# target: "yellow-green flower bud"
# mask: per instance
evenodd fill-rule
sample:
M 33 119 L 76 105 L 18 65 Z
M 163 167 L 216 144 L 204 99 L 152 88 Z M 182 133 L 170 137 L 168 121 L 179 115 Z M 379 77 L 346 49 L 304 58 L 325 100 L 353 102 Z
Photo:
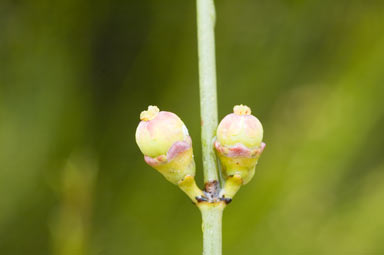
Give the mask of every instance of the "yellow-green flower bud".
M 236 175 L 240 176 L 244 184 L 248 183 L 253 176 L 258 159 L 263 150 L 266 145 L 262 142 L 263 136 L 263 129 L 261 123 L 255 116 L 251 115 L 251 111 L 249 107 L 242 105 L 234 106 L 234 113 L 228 114 L 220 123 L 217 130 L 217 135 L 215 145 L 222 167 L 223 174 L 225 178 Z
M 143 111 L 140 116 L 141 121 L 138 126 L 136 132 L 136 141 L 141 151 L 144 155 L 145 161 L 151 166 L 163 174 L 166 179 L 175 184 L 182 180 L 188 175 L 193 177 L 195 174 L 195 164 L 193 158 L 192 142 L 187 129 L 179 117 L 173 113 L 164 111 L 159 111 L 159 108 L 155 106 L 149 106 L 147 111 Z

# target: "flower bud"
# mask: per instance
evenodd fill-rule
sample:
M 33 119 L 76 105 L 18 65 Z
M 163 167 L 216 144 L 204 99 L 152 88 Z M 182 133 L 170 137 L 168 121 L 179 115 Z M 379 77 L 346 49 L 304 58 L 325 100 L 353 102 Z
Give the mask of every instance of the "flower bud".
M 155 106 L 149 106 L 147 111 L 143 111 L 140 116 L 141 121 L 138 126 L 136 132 L 136 141 L 141 151 L 144 155 L 145 162 L 163 174 L 166 179 L 175 184 L 184 179 L 186 175 L 195 176 L 195 164 L 193 158 L 192 142 L 187 129 L 179 117 L 173 113 L 164 111 L 159 111 L 159 108 Z
M 226 179 L 230 176 L 239 175 L 242 179 L 244 185 L 249 182 L 253 176 L 258 159 L 266 145 L 262 143 L 263 133 L 263 129 L 259 120 L 251 114 L 251 111 L 249 107 L 242 105 L 234 106 L 234 113 L 228 114 L 220 123 L 217 130 L 215 145 L 216 150 L 221 162 L 223 174 Z

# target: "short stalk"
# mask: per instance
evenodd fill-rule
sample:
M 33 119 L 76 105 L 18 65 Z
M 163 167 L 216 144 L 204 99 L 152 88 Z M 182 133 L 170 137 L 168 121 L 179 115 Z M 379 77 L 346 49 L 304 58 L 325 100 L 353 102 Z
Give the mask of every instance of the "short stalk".
M 224 190 L 223 188 L 220 193 L 220 197 L 223 196 L 226 198 L 228 198 L 232 199 L 241 187 L 243 182 L 241 176 L 236 174 L 237 175 L 229 176 L 227 179 L 224 186 Z
M 196 184 L 195 180 L 193 176 L 186 176 L 183 180 L 179 181 L 178 185 L 181 190 L 189 196 L 192 201 L 196 204 L 198 202 L 196 198 L 203 197 L 204 195 L 204 194 L 199 188 Z

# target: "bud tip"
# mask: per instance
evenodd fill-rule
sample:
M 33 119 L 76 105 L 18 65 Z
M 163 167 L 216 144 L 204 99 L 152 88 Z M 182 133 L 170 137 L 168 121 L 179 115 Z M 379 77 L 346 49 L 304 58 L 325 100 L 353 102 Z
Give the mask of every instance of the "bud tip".
M 236 115 L 249 115 L 251 114 L 251 110 L 248 106 L 244 105 L 240 104 L 242 105 L 238 105 L 234 106 L 233 110 Z
M 160 111 L 158 107 L 156 106 L 150 106 L 152 105 L 148 106 L 148 110 L 144 111 L 141 112 L 140 116 L 140 120 L 145 121 L 149 121 L 155 118 L 159 112 Z

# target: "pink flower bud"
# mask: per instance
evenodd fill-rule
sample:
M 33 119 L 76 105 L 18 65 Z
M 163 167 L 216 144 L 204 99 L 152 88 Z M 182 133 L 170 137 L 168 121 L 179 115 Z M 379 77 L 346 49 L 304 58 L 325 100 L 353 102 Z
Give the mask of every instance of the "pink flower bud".
M 262 142 L 263 134 L 263 129 L 261 123 L 255 116 L 251 115 L 251 111 L 249 107 L 242 105 L 234 106 L 234 113 L 228 114 L 220 123 L 217 130 L 217 138 L 215 142 L 215 147 L 221 162 L 223 173 L 225 177 L 231 176 L 237 174 L 241 176 L 244 184 L 250 181 L 253 176 L 257 161 L 265 146 Z
M 217 140 L 222 144 L 226 146 L 233 146 L 237 144 L 241 144 L 249 148 L 259 147 L 261 144 L 263 136 L 263 130 L 262 126 L 260 122 L 255 116 L 251 115 L 251 111 L 249 107 L 243 105 L 239 105 L 234 107 L 234 113 L 228 114 L 220 123 L 217 130 Z
M 193 159 L 192 142 L 187 129 L 179 117 L 173 113 L 164 111 L 159 111 L 158 107 L 154 106 L 149 106 L 147 111 L 143 111 L 140 116 L 141 121 L 138 126 L 136 132 L 136 141 L 144 156 L 146 162 L 165 176 L 170 181 L 176 184 L 187 175 L 195 176 L 195 164 Z

